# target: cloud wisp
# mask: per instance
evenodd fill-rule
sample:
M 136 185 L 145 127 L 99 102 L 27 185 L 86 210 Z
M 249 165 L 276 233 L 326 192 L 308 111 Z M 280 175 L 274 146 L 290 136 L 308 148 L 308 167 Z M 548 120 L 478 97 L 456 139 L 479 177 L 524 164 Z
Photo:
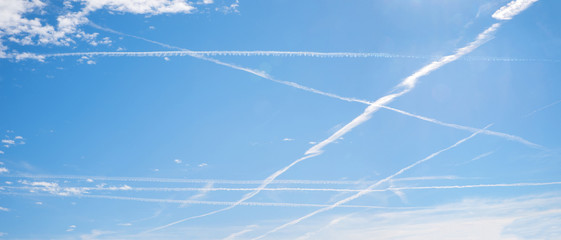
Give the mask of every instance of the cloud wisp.
M 384 183 L 388 182 L 395 177 L 400 175 L 412 168 L 437 156 L 441 153 L 449 150 L 456 147 L 466 141 L 476 136 L 481 132 L 476 132 L 467 137 L 462 139 L 450 146 L 433 153 L 426 157 L 409 165 L 406 167 L 401 169 L 395 173 L 371 185 L 365 189 L 353 195 L 342 200 L 338 201 L 331 205 L 317 210 L 304 216 L 284 224 L 269 231 L 269 232 L 252 239 L 254 240 L 261 239 L 273 233 L 283 229 L 290 226 L 294 225 L 306 219 L 316 215 L 330 210 L 360 197 L 368 193 L 369 190 L 372 190 L 377 187 Z

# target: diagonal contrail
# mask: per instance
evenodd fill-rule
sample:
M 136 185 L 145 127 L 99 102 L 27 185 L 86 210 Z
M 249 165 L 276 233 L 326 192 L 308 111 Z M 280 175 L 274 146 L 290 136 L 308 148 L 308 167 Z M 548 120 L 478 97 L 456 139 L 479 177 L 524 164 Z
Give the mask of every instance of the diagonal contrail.
M 372 104 L 360 115 L 344 127 L 324 141 L 316 145 L 306 152 L 308 154 L 320 154 L 323 148 L 354 128 L 369 119 L 373 113 L 379 109 L 378 105 L 386 105 L 398 97 L 411 91 L 416 85 L 420 77 L 427 75 L 433 71 L 471 52 L 492 38 L 492 34 L 502 25 L 500 23 L 496 23 L 478 35 L 475 41 L 471 42 L 466 46 L 457 50 L 455 54 L 443 57 L 437 61 L 430 63 L 402 81 L 394 90 L 395 93 L 389 94 L 379 99 Z M 537 0 L 514 0 L 494 13 L 492 17 L 503 20 L 508 20 L 528 7 Z M 269 234 L 295 224 L 319 213 L 327 211 L 347 202 L 357 198 L 368 192 L 360 192 L 350 197 L 342 200 L 329 207 L 320 209 L 302 217 L 280 226 L 252 240 L 261 239 Z M 477 131 L 468 137 L 461 140 L 449 147 L 439 151 L 400 170 L 394 174 L 372 185 L 366 189 L 371 189 L 382 183 L 390 180 L 394 177 L 399 175 L 411 168 L 434 157 L 442 152 L 453 148 L 480 133 L 482 131 Z M 497 14 L 503 17 L 496 17 Z M 488 128 L 490 125 L 484 128 Z
M 499 28 L 500 24 L 496 23 L 477 36 L 476 40 L 466 46 L 457 50 L 455 54 L 446 56 L 425 66 L 410 76 L 403 80 L 400 84 L 395 87 L 394 92 L 378 99 L 367 107 L 364 112 L 342 128 L 326 139 L 310 148 L 305 152 L 305 156 L 296 160 L 287 166 L 279 170 L 265 179 L 259 188 L 255 191 L 244 195 L 237 203 L 242 203 L 247 200 L 256 195 L 272 181 L 298 163 L 305 160 L 319 155 L 323 153 L 323 148 L 327 146 L 346 134 L 356 127 L 370 119 L 373 113 L 380 109 L 380 106 L 386 105 L 395 99 L 411 91 L 415 86 L 419 78 L 426 75 L 448 63 L 452 62 L 464 55 L 469 53 L 487 41 L 491 39 L 493 33 Z M 226 211 L 233 208 L 239 204 L 235 204 L 224 208 L 200 215 L 186 218 L 146 231 L 148 232 L 157 231 L 188 220 L 209 216 L 218 213 Z
M 406 167 L 401 169 L 395 173 L 371 185 L 367 188 L 351 196 L 337 202 L 327 207 L 322 208 L 306 215 L 275 228 L 268 232 L 262 235 L 252 239 L 253 240 L 260 239 L 270 234 L 300 222 L 317 214 L 328 211 L 341 205 L 358 198 L 366 194 L 370 191 L 384 183 L 389 181 L 393 178 L 416 166 L 433 158 L 443 152 L 451 149 L 456 147 L 462 143 L 476 136 L 481 131 L 478 131 L 448 147 L 431 154 L 428 156 Z M 486 128 L 490 126 L 489 124 Z
M 248 54 L 265 55 L 269 54 L 276 55 L 285 54 L 289 56 L 354 56 L 361 53 L 329 53 L 307 52 L 290 52 L 266 51 L 193 51 L 137 36 L 124 33 L 108 28 L 102 27 L 94 23 L 88 23 L 93 27 L 116 34 L 130 37 L 138 39 L 162 46 L 167 48 L 179 50 L 179 51 L 134 52 L 93 52 L 71 53 L 48 54 L 43 56 L 48 57 L 81 56 L 82 55 L 94 56 L 98 55 L 105 56 L 157 56 L 161 57 L 166 56 L 189 56 L 252 74 L 267 80 L 306 91 L 333 98 L 349 102 L 355 102 L 370 105 L 377 104 L 369 101 L 350 97 L 345 97 L 341 96 L 298 84 L 294 82 L 275 79 L 266 72 L 255 69 L 248 68 L 229 63 L 223 62 L 213 58 L 207 57 L 208 55 L 235 54 L 243 55 Z M 414 114 L 401 110 L 383 105 L 378 104 L 379 107 L 405 115 L 444 126 L 474 132 L 481 129 L 443 122 L 438 120 Z M 545 148 L 520 137 L 507 134 L 488 130 L 483 133 L 505 138 L 513 141 L 517 141 L 531 147 L 535 148 L 544 149 Z M 394 56 L 394 55 L 382 53 L 366 53 L 375 56 Z

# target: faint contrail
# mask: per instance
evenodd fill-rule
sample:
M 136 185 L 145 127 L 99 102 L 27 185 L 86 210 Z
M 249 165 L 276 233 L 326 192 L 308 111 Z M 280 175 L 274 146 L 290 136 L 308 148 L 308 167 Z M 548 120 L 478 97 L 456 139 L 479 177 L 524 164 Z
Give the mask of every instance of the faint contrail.
M 443 122 L 432 118 L 426 117 L 411 113 L 398 109 L 382 105 L 378 107 L 386 109 L 408 116 L 412 117 L 429 122 L 434 123 L 439 125 L 467 131 L 474 132 L 482 130 L 477 128 L 472 127 L 464 126 L 457 124 Z M 509 134 L 494 131 L 490 130 L 485 130 L 480 133 L 488 135 L 497 136 L 509 140 L 519 142 L 533 148 L 541 149 L 545 149 L 545 147 L 535 143 L 529 141 L 521 137 Z
M 116 200 L 138 201 L 142 202 L 165 203 L 186 204 L 207 205 L 230 206 L 235 204 L 237 205 L 257 207 L 304 207 L 317 208 L 329 206 L 329 205 L 324 204 L 289 203 L 282 203 L 274 202 L 270 203 L 264 202 L 246 202 L 239 204 L 235 202 L 213 201 L 180 200 L 169 199 L 144 198 L 121 196 L 93 195 L 70 195 L 64 196 L 48 194 L 23 193 L 7 192 L 1 191 L 0 194 L 4 195 L 25 196 L 63 197 L 90 198 Z M 379 206 L 357 205 L 345 205 L 344 208 L 355 208 L 378 209 L 419 209 L 423 207 L 391 207 Z
M 213 179 L 193 179 L 171 178 L 156 178 L 134 177 L 118 177 L 96 176 L 86 176 L 64 175 L 40 175 L 21 174 L 17 175 L 1 175 L 0 177 L 19 178 L 42 179 L 62 179 L 85 180 L 108 181 L 140 182 L 167 183 L 198 183 L 205 184 L 212 183 L 221 184 L 244 185 L 261 184 L 264 180 L 235 180 Z M 296 184 L 319 185 L 345 185 L 368 184 L 374 181 L 350 180 L 275 180 L 270 183 L 273 184 Z M 401 180 L 405 181 L 451 179 L 459 179 L 455 176 L 425 176 L 419 177 L 398 179 L 394 179 L 394 181 Z
M 359 192 L 363 191 L 372 192 L 383 192 L 397 190 L 412 190 L 435 189 L 451 189 L 474 188 L 510 187 L 542 186 L 555 185 L 561 185 L 561 182 L 540 182 L 536 183 L 514 183 L 492 184 L 457 185 L 429 186 L 401 187 L 391 187 L 383 189 L 373 189 L 369 190 L 340 188 L 265 188 L 260 191 L 284 191 L 307 192 Z M 72 188 L 77 188 L 84 191 L 149 191 L 178 192 L 201 191 L 209 192 L 218 191 L 254 191 L 258 188 L 235 188 L 215 187 L 191 188 L 179 187 L 175 188 L 169 187 L 92 187 L 74 187 Z M 41 189 L 41 187 L 4 185 L 0 187 L 6 189 L 35 190 Z M 391 178 L 392 181 L 397 179 Z M 190 204 L 189 200 L 185 200 Z
M 242 235 L 249 232 L 253 231 L 256 226 L 257 228 L 257 225 L 251 225 L 249 226 L 248 226 L 244 229 L 238 232 L 230 234 L 230 235 L 223 239 L 224 240 L 233 240 Z
M 306 215 L 275 228 L 268 232 L 262 235 L 252 239 L 253 240 L 260 239 L 272 233 L 276 232 L 289 226 L 294 225 L 300 222 L 317 214 L 328 211 L 360 197 L 366 194 L 383 183 L 390 181 L 393 178 L 416 166 L 433 158 L 443 152 L 451 149 L 456 147 L 462 143 L 472 138 L 481 132 L 476 132 L 465 138 L 446 148 L 440 150 L 420 160 L 413 163 L 406 167 L 401 169 L 395 173 L 371 185 L 367 188 L 351 196 L 337 202 L 327 207 L 322 208 Z M 486 128 L 490 126 L 489 124 Z
M 190 220 L 204 217 L 229 210 L 237 206 L 243 204 L 247 200 L 258 194 L 260 192 L 280 175 L 286 171 L 291 167 L 296 164 L 304 160 L 319 155 L 317 154 L 310 154 L 299 159 L 282 169 L 276 172 L 265 179 L 257 189 L 251 192 L 246 194 L 239 200 L 233 204 L 227 207 L 213 211 L 203 214 L 182 219 L 165 225 L 148 230 L 143 233 L 147 233 L 160 230 L 174 225 L 183 222 Z
M 561 103 L 561 100 L 558 100 L 554 102 L 539 108 L 531 112 L 524 116 L 524 117 L 528 117 L 536 113 L 553 106 L 558 104 Z
M 214 51 L 176 50 L 178 51 L 114 51 L 92 52 L 74 52 L 46 54 L 36 55 L 44 58 L 53 57 L 89 56 L 125 57 L 179 57 L 196 55 L 209 57 L 210 56 L 263 56 L 288 57 L 306 57 L 329 58 L 398 58 L 421 59 L 438 59 L 440 56 L 422 56 L 402 55 L 385 53 L 363 52 L 321 52 L 299 51 Z M 469 61 L 509 62 L 557 62 L 560 60 L 550 59 L 511 58 L 489 57 L 469 57 L 462 60 Z M 137 36 L 121 33 L 127 36 L 136 38 L 163 46 L 168 48 L 181 49 L 177 47 L 172 46 Z

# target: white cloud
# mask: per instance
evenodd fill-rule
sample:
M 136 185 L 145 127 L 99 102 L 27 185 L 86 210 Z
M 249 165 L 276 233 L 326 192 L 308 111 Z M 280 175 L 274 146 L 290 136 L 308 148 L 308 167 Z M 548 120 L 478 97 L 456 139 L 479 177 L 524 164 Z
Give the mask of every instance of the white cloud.
M 86 33 L 78 27 L 89 22 L 88 15 L 99 10 L 107 10 L 113 12 L 139 14 L 156 15 L 170 13 L 192 13 L 195 9 L 188 0 L 74 0 L 80 4 L 74 6 L 80 8 L 78 11 L 73 11 L 73 5 L 69 0 L 63 3 L 65 13 L 56 17 L 56 25 L 49 25 L 46 20 L 36 16 L 29 18 L 28 15 L 35 13 L 43 13 L 46 9 L 48 1 L 36 0 L 5 0 L 0 2 L 0 58 L 14 58 L 19 57 L 15 60 L 21 60 L 30 58 L 41 60 L 38 56 L 31 54 L 13 52 L 8 53 L 8 47 L 3 43 L 7 41 L 21 45 L 44 45 L 48 44 L 68 46 L 73 43 L 75 43 L 75 39 L 80 39 L 94 46 L 101 44 L 109 45 L 112 41 L 106 37 L 97 41 L 98 33 Z
M 69 232 L 74 231 L 76 227 L 76 225 L 70 225 L 68 229 L 65 231 Z
M 14 139 L 20 140 L 24 138 L 21 136 L 16 136 Z
M 123 226 L 132 226 L 132 223 L 120 223 L 116 225 Z
M 494 13 L 493 13 L 492 17 L 499 20 L 509 20 L 532 5 L 533 3 L 539 1 L 537 0 L 515 0 L 510 2 L 506 5 L 502 7 Z
M 281 141 L 293 141 L 296 139 L 289 138 L 285 138 Z
M 197 166 L 199 167 L 205 167 L 209 165 L 206 163 L 202 163 Z
M 1 167 L 0 170 L 0 174 L 3 173 L 8 173 L 9 171 L 7 168 L 3 167 Z
M 14 145 L 15 143 L 15 141 L 13 140 L 6 139 L 2 139 L 1 142 L 7 144 Z
M 175 159 L 174 162 L 178 164 L 181 164 L 182 162 L 183 161 L 179 159 Z
M 39 202 L 35 202 L 35 204 L 39 205 L 43 205 L 43 202 L 37 201 Z
M 3 207 L 0 206 L 0 211 L 5 211 L 6 212 L 11 211 L 7 208 Z
M 93 240 L 98 239 L 99 236 L 105 235 L 113 233 L 114 232 L 107 231 L 103 231 L 94 229 L 90 232 L 92 233 L 80 235 L 80 239 L 83 240 Z
M 0 151 L 0 154 L 4 154 L 4 152 L 2 151 Z
M 7 235 L 7 233 L 1 232 L 0 233 L 0 237 Z
M 358 213 L 319 233 L 316 238 L 328 240 L 335 239 L 395 239 L 406 240 L 429 239 L 456 239 L 460 240 L 475 239 L 559 239 L 561 232 L 557 227 L 561 222 L 561 211 L 558 204 L 560 198 L 556 196 L 528 196 L 512 199 L 470 199 L 459 202 L 428 207 L 424 209 L 382 213 L 366 212 Z M 314 222 L 308 222 L 304 229 L 316 229 L 321 228 L 322 223 Z M 325 222 L 325 218 L 316 221 Z
M 91 182 L 95 181 L 93 179 L 89 178 L 87 179 L 86 180 L 86 181 L 91 183 Z
M 10 185 L 14 183 L 10 181 L 5 181 L 5 184 Z
M 206 4 L 210 4 L 214 3 L 214 0 L 203 0 L 203 3 Z
M 39 191 L 46 192 L 56 195 L 63 196 L 80 195 L 87 192 L 85 188 L 73 187 L 62 187 L 58 185 L 60 184 L 53 182 L 29 182 L 25 180 L 19 182 L 25 185 L 29 185 L 33 187 L 30 191 L 33 192 Z

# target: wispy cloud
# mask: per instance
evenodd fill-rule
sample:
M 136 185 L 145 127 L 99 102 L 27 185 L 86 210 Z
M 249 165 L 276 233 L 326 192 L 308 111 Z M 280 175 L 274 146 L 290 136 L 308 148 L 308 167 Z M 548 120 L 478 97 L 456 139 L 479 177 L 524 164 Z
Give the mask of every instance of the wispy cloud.
M 244 229 L 238 232 L 230 234 L 230 235 L 223 239 L 224 240 L 233 240 L 249 232 L 255 231 L 253 230 L 257 227 L 259 226 L 255 225 L 249 225 Z
M 345 239 L 351 240 L 374 239 L 392 239 L 409 240 L 432 239 L 456 239 L 460 240 L 477 239 L 558 239 L 561 235 L 557 227 L 560 223 L 561 210 L 558 203 L 561 199 L 558 195 L 537 195 L 506 199 L 496 198 L 492 199 L 478 198 L 465 199 L 458 202 L 437 205 L 426 208 L 402 211 L 383 212 L 363 211 L 346 218 L 335 225 L 321 227 L 325 221 L 323 217 L 315 221 L 304 223 L 303 229 L 313 229 L 324 228 L 323 232 L 315 236 L 316 239 L 328 240 Z M 339 216 L 326 216 L 326 218 L 339 218 Z
M 20 181 L 18 181 L 22 184 L 32 186 L 29 189 L 30 192 L 47 192 L 51 194 L 61 196 L 80 195 L 86 192 L 85 189 L 77 187 L 61 187 L 58 183 L 52 182 L 43 182 L 45 181 L 37 182 L 31 182 L 24 180 Z
M 328 224 L 321 228 L 315 231 L 312 231 L 308 232 L 301 236 L 295 239 L 298 240 L 305 240 L 310 238 L 327 229 L 328 229 L 344 220 L 350 217 L 355 214 L 350 214 L 348 215 L 342 216 L 334 219 L 329 222 Z
M 372 190 L 377 187 L 386 182 L 388 182 L 395 177 L 400 175 L 410 169 L 439 155 L 441 153 L 456 147 L 466 141 L 476 136 L 480 132 L 477 132 L 465 138 L 464 138 L 450 146 L 433 153 L 426 157 L 420 160 L 413 163 L 406 167 L 401 169 L 395 173 L 371 185 L 367 188 L 351 196 L 337 202 L 327 207 L 322 208 L 312 212 L 304 216 L 284 224 L 271 230 L 268 232 L 253 239 L 255 240 L 264 238 L 268 235 L 276 232 L 290 226 L 297 224 L 302 221 L 318 214 L 325 212 L 342 205 L 348 202 L 358 198 L 368 193 L 369 190 Z
M 493 13 L 492 17 L 499 20 L 509 20 L 523 11 L 532 5 L 533 3 L 539 1 L 537 0 L 516 0 L 509 2 L 507 5 L 502 7 L 494 13 Z
M 5 211 L 6 212 L 11 211 L 7 208 L 3 207 L 0 206 L 0 211 Z

